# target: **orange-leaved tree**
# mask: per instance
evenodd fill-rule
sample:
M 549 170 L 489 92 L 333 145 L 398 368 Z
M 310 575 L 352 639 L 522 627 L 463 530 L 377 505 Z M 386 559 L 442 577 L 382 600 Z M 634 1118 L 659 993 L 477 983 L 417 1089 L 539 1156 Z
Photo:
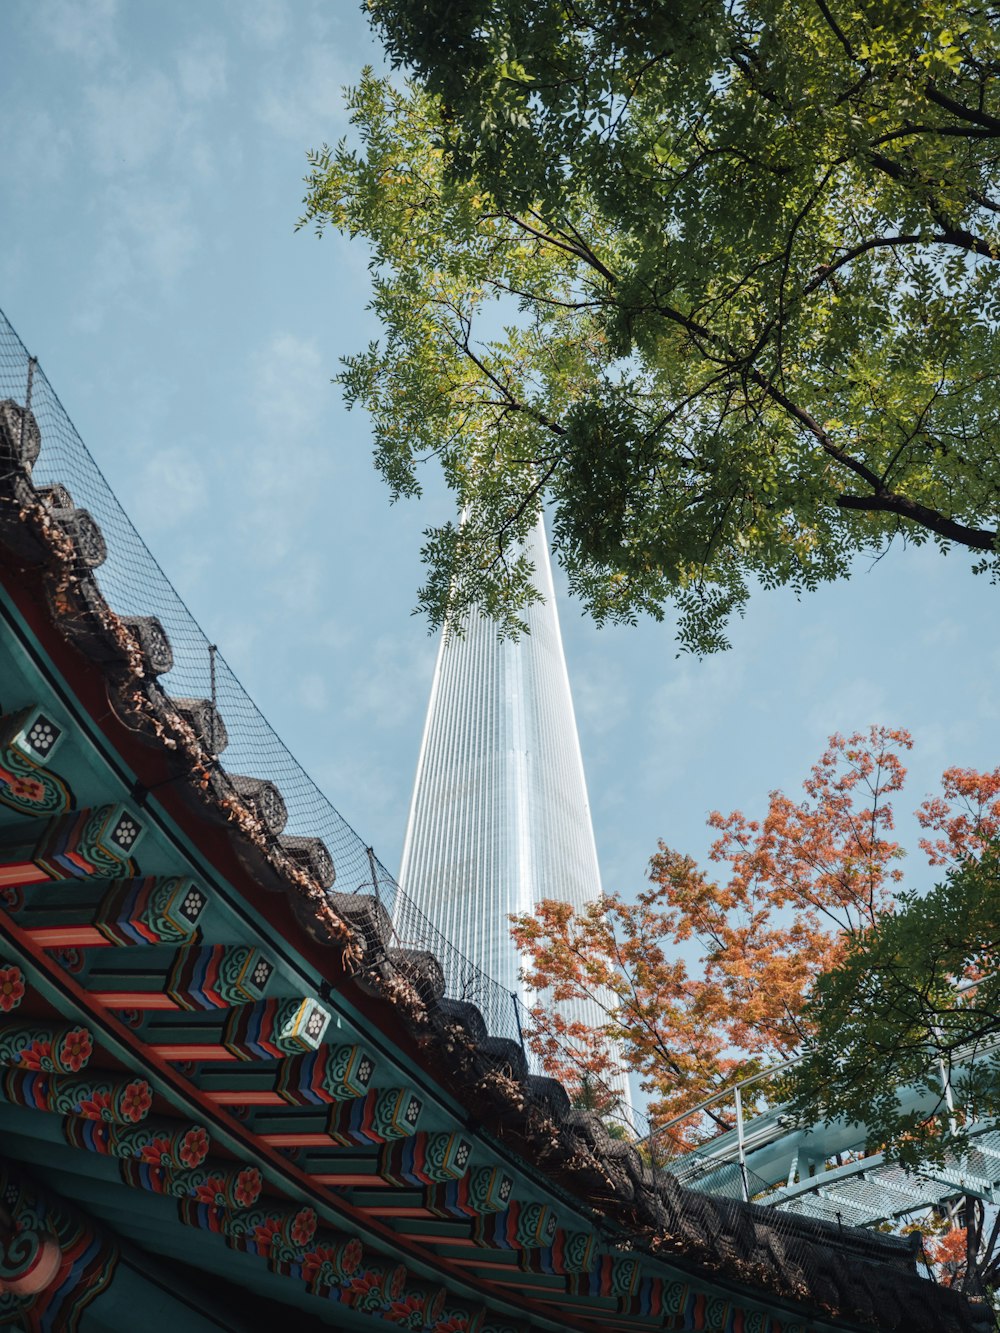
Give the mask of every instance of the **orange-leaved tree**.
M 913 744 L 907 731 L 874 727 L 846 738 L 835 734 L 795 798 L 772 791 L 762 819 L 712 813 L 708 822 L 718 835 L 709 852 L 714 874 L 662 843 L 650 864 L 649 884 L 632 903 L 616 892 L 578 912 L 554 900 L 539 902 L 534 913 L 512 918 L 514 939 L 524 955 L 526 980 L 545 1000 L 536 1007 L 533 1043 L 550 1070 L 581 1091 L 591 1106 L 618 1058 L 637 1076 L 650 1098 L 647 1110 L 655 1129 L 735 1081 L 797 1053 L 804 1035 L 802 1007 L 816 977 L 839 963 L 846 948 L 890 909 L 901 877 L 902 846 L 893 838 L 893 797 L 903 789 L 906 772 L 900 757 Z M 941 795 L 925 801 L 916 814 L 928 836 L 920 844 L 934 865 L 967 857 L 1000 829 L 1000 769 L 989 774 L 950 768 L 944 775 Z M 589 1024 L 548 1002 L 586 997 L 596 1002 L 601 1021 Z M 681 1145 L 694 1121 L 674 1127 L 670 1134 Z M 597 1109 L 612 1111 L 613 1098 L 606 1095 Z

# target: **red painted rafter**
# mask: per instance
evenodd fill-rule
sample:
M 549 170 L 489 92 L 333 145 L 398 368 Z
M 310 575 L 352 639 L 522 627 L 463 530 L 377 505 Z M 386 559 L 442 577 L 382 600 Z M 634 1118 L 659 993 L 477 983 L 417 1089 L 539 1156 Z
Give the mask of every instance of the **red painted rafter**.
M 422 1245 L 407 1238 L 371 1210 L 358 1208 L 334 1191 L 334 1187 L 321 1185 L 315 1176 L 301 1170 L 268 1141 L 276 1136 L 255 1134 L 179 1073 L 163 1055 L 164 1049 L 175 1050 L 174 1060 L 198 1059 L 196 1045 L 152 1048 L 104 1007 L 96 1004 L 93 994 L 57 964 L 6 911 L 0 910 L 0 934 L 19 950 L 99 1029 L 103 1029 L 176 1094 L 196 1109 L 209 1127 L 213 1124 L 240 1143 L 249 1155 L 263 1160 L 270 1170 L 286 1180 L 293 1192 L 303 1192 L 341 1219 L 341 1225 L 362 1227 L 400 1253 L 400 1258 L 435 1269 L 442 1277 L 467 1285 L 473 1277 L 466 1269 L 474 1268 L 484 1272 L 519 1271 L 516 1265 L 498 1265 L 475 1259 L 446 1259 L 436 1253 L 430 1237 Z M 486 1299 L 490 1296 L 517 1307 L 530 1316 L 533 1303 L 508 1290 L 496 1290 L 489 1276 L 477 1281 Z M 585 1329 L 586 1325 L 577 1320 L 575 1312 L 562 1311 L 559 1316 L 567 1328 Z M 324 1146 L 333 1146 L 327 1135 L 316 1135 Z

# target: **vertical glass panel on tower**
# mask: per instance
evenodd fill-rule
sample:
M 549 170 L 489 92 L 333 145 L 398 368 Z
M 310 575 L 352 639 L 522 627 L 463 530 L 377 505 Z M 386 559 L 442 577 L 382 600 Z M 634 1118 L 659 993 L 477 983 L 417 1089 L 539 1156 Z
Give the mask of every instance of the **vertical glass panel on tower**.
M 442 635 L 415 783 L 400 874 L 401 887 L 436 928 L 474 964 L 509 991 L 530 1002 L 531 998 L 518 975 L 519 959 L 510 935 L 509 914 L 529 911 L 543 898 L 557 899 L 578 908 L 601 897 L 601 884 L 581 754 L 559 625 L 546 535 L 540 518 L 526 547 L 542 599 L 525 614 L 530 633 L 514 641 L 499 642 L 493 622 L 474 614 L 467 619 L 463 634 Z M 595 1003 L 565 1004 L 568 1015 L 593 1024 L 601 1020 Z M 627 1079 L 615 1083 L 628 1111 Z

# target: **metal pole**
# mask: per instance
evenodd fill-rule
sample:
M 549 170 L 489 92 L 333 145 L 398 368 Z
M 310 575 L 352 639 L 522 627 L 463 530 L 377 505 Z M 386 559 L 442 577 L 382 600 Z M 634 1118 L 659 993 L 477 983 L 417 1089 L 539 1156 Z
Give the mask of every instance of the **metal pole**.
M 938 1044 L 936 1059 L 937 1069 L 949 1116 L 949 1124 L 950 1130 L 953 1135 L 957 1132 L 957 1123 L 955 1115 L 955 1107 L 949 1070 L 945 1066 L 941 1053 L 941 1034 L 939 1028 L 934 1024 L 932 1031 L 935 1040 Z
M 518 998 L 516 992 L 512 991 L 508 993 L 511 996 L 519 1042 L 523 1052 L 525 1048 L 524 1038 L 520 1015 Z
M 790 1188 L 795 1182 L 799 1167 L 799 1161 L 800 1149 L 796 1148 L 790 1164 L 786 1185 Z
M 659 1127 L 661 1133 L 687 1120 L 693 1115 L 719 1102 L 727 1099 L 732 1087 L 727 1087 L 702 1101 Z M 740 1080 L 736 1087 L 744 1088 L 761 1081 L 776 1073 L 802 1062 L 804 1056 L 798 1056 L 769 1067 L 750 1077 Z
M 210 644 L 208 649 L 209 653 L 211 710 L 209 723 L 210 729 L 209 743 L 213 758 L 217 757 L 216 750 L 217 685 L 216 678 L 216 655 L 218 650 L 216 645 Z
M 944 1064 L 943 1060 L 939 1054 L 936 1061 L 939 1077 L 944 1095 L 949 1117 L 949 1125 L 950 1131 L 953 1135 L 957 1133 L 957 1124 L 953 1094 L 951 1084 L 950 1075 Z
M 743 1196 L 745 1202 L 749 1202 L 750 1196 L 746 1164 L 742 1099 L 740 1087 L 736 1086 L 735 1091 L 736 1123 L 738 1155 L 741 1177 Z
M 367 847 L 366 852 L 369 863 L 372 880 L 372 885 L 376 901 L 381 907 L 380 889 L 376 869 L 376 865 L 374 851 L 372 847 Z
M 31 408 L 34 373 L 38 358 L 29 355 L 25 403 L 20 422 L 19 443 L 19 456 L 23 461 L 24 453 L 24 440 L 27 421 Z

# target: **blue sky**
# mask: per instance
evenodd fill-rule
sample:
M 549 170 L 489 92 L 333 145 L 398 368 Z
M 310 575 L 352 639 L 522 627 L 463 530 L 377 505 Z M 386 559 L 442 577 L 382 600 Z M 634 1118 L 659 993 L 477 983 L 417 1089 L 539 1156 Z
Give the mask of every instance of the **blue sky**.
M 390 868 L 397 869 L 434 657 L 434 642 L 410 612 L 418 585 L 421 530 L 449 512 L 441 493 L 393 507 L 371 464 L 368 422 L 344 410 L 332 379 L 340 358 L 378 334 L 367 312 L 366 254 L 359 243 L 295 232 L 308 150 L 345 132 L 340 88 L 380 55 L 353 0 L 6 0 L 0 11 L 0 133 L 5 150 L 0 210 L 0 303 L 47 374 L 156 557 L 292 751 Z M 705 661 L 677 657 L 671 623 L 596 631 L 565 598 L 560 608 L 605 885 L 630 891 L 639 886 L 658 836 L 699 856 L 708 845 L 704 817 L 712 807 L 757 813 L 770 788 L 796 789 L 830 733 L 882 722 L 914 731 L 909 810 L 931 791 L 948 763 L 992 768 L 999 760 L 1000 590 L 970 574 L 966 556 L 898 548 L 845 583 L 797 601 L 783 592 L 759 594 L 733 633 L 733 651 Z M 916 884 L 930 882 L 920 857 L 912 858 Z

